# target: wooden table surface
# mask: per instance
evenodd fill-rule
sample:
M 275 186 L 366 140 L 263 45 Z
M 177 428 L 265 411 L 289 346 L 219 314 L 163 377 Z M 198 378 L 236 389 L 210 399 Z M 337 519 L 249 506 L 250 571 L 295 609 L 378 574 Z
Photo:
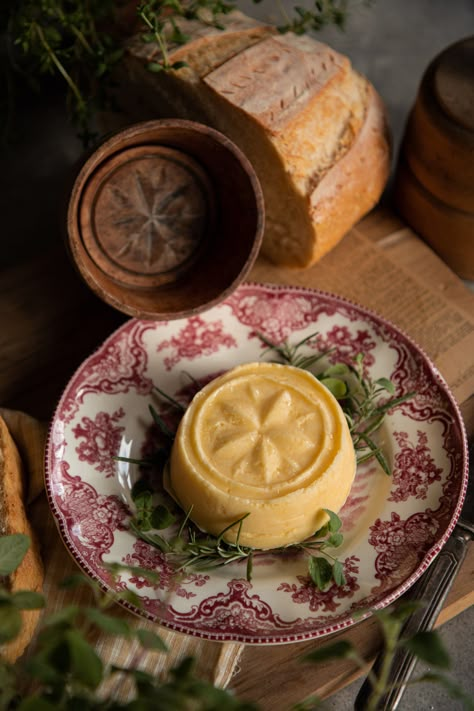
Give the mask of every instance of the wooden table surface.
M 58 239 L 47 252 L 0 271 L 0 406 L 22 410 L 45 421 L 51 417 L 61 392 L 76 368 L 126 317 L 99 301 L 84 285 L 68 260 L 63 244 Z M 322 695 L 330 694 L 352 680 L 357 673 L 348 662 L 336 662 L 309 670 L 297 660 L 307 649 L 316 647 L 318 641 L 266 647 L 250 646 L 243 651 L 240 667 L 232 683 L 237 694 L 261 703 L 263 709 L 287 709 L 291 704 L 316 691 Z M 394 244 L 385 238 L 403 228 L 390 214 L 378 211 L 362 222 L 338 249 L 340 258 L 350 259 L 351 244 L 363 238 L 382 243 L 389 249 Z M 289 272 L 258 261 L 251 275 L 251 279 L 319 286 L 332 268 L 337 277 L 337 262 L 332 258 L 308 272 Z M 440 618 L 440 622 L 448 620 L 474 602 L 474 550 L 471 546 L 461 573 L 456 580 Z M 341 634 L 354 640 L 365 659 L 371 660 L 380 646 L 380 637 L 374 620 L 370 619 Z M 445 289 L 461 308 L 472 309 L 474 297 L 453 274 L 445 272 Z M 474 398 L 469 391 L 460 403 L 469 436 L 474 436 Z M 396 256 L 402 260 L 418 259 L 418 243 Z M 464 355 L 473 361 L 472 351 Z

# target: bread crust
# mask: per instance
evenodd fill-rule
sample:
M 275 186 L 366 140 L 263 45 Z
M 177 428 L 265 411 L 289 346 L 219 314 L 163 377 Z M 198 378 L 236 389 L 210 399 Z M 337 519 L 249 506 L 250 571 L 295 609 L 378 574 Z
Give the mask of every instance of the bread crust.
M 188 43 L 170 52 L 170 62 L 184 61 L 188 66 L 175 72 L 161 72 L 147 77 L 143 57 L 132 44 L 129 65 L 135 81 L 139 80 L 140 70 L 159 115 L 202 121 L 223 132 L 241 148 L 254 166 L 264 192 L 266 225 L 261 252 L 275 263 L 291 267 L 309 267 L 337 244 L 351 227 L 376 204 L 386 184 L 390 169 L 391 149 L 385 109 L 373 86 L 353 69 L 348 58 L 308 36 L 278 35 L 268 26 L 256 26 L 238 11 L 224 21 L 226 28 L 221 34 L 184 24 L 181 29 L 191 38 Z
M 0 416 L 0 535 L 19 533 L 29 535 L 31 545 L 19 567 L 3 581 L 11 592 L 22 590 L 41 592 L 43 584 L 44 574 L 43 566 L 36 537 L 28 520 L 24 502 L 24 483 L 22 465 L 18 451 L 4 420 Z M 14 640 L 0 647 L 0 655 L 9 662 L 14 662 L 24 651 L 32 638 L 42 610 L 22 611 L 23 625 L 20 633 Z

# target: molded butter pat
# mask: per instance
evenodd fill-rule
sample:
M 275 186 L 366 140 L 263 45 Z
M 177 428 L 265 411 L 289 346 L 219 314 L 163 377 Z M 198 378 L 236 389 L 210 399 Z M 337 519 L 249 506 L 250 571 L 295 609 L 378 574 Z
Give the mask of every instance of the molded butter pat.
M 336 399 L 313 375 L 295 367 L 270 363 L 250 363 L 236 367 L 207 385 L 194 397 L 179 426 L 171 453 L 168 484 L 171 492 L 186 512 L 192 505 L 191 518 L 200 529 L 215 535 L 245 514 L 250 514 L 243 522 L 240 544 L 257 548 L 273 548 L 305 540 L 326 523 L 328 517 L 323 508 L 338 512 L 348 496 L 355 474 L 356 462 L 354 449 L 345 417 Z M 237 530 L 235 525 L 224 537 L 229 541 L 235 541 Z

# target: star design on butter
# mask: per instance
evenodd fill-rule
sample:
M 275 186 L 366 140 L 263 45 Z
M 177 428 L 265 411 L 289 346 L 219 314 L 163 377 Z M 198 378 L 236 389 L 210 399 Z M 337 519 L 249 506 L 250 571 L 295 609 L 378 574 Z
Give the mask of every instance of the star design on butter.
M 315 449 L 316 443 L 310 433 L 305 431 L 305 426 L 316 418 L 316 413 L 311 411 L 296 400 L 288 390 L 283 390 L 261 398 L 250 386 L 247 390 L 248 397 L 234 402 L 219 402 L 215 415 L 215 422 L 219 423 L 213 440 L 212 453 L 216 460 L 225 460 L 234 478 L 257 481 L 269 484 L 282 478 L 289 478 L 301 469 L 303 459 Z
M 205 213 L 203 206 L 196 205 L 195 191 L 191 180 L 182 175 L 178 181 L 174 181 L 170 190 L 166 166 L 163 166 L 157 175 L 151 179 L 136 170 L 128 193 L 118 186 L 111 187 L 112 199 L 116 206 L 117 217 L 112 223 L 120 235 L 115 256 L 119 261 L 132 252 L 140 254 L 143 264 L 148 268 L 170 269 L 180 264 L 190 256 L 196 247 Z M 192 192 L 194 199 L 189 199 Z

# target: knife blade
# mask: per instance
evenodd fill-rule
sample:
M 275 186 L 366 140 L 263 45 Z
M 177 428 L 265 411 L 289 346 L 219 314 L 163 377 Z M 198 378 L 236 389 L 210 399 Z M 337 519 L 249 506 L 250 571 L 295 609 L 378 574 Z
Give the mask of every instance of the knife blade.
M 409 638 L 419 632 L 432 629 L 443 606 L 444 602 L 461 567 L 467 552 L 469 543 L 474 537 L 474 438 L 469 445 L 469 477 L 466 495 L 460 517 L 449 539 L 429 568 L 405 596 L 403 600 L 418 601 L 424 604 L 409 617 L 401 632 L 402 638 Z M 400 648 L 395 653 L 390 670 L 387 686 L 389 690 L 377 707 L 377 711 L 393 711 L 397 709 L 417 662 L 416 657 L 408 650 Z M 365 711 L 372 688 L 367 678 L 357 694 L 354 707 L 355 711 Z M 377 677 L 382 663 L 382 655 L 375 659 L 373 669 Z

